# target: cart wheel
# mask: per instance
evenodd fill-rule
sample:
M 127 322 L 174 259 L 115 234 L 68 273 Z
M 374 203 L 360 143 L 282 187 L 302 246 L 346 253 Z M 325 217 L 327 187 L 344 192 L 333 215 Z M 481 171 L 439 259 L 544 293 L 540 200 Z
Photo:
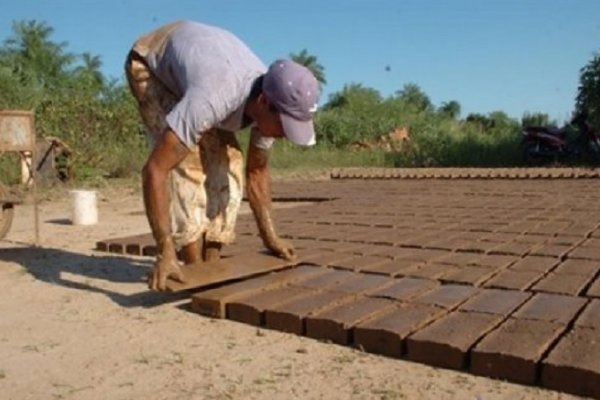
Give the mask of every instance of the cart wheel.
M 13 220 L 14 212 L 14 207 L 12 203 L 0 203 L 0 239 L 4 238 L 8 232 L 11 226 Z M 5 188 L 0 184 L 0 199 L 4 197 L 6 193 Z
M 14 208 L 12 204 L 3 204 L 1 209 L 0 216 L 0 239 L 4 238 L 8 232 L 11 226 L 13 220 L 14 212 Z

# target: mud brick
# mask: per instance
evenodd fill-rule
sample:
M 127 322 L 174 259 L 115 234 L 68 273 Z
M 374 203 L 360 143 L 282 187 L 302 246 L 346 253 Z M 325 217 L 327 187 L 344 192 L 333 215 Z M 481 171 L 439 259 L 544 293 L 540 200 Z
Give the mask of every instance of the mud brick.
M 390 286 L 378 290 L 371 293 L 371 296 L 376 297 L 380 297 L 392 299 L 400 301 L 408 301 L 420 295 L 439 287 L 439 282 L 430 280 L 414 278 L 403 278 L 395 280 L 397 281 Z
M 152 244 L 148 245 L 144 245 L 142 251 L 142 255 L 144 256 L 148 256 L 152 257 L 157 255 L 157 248 L 155 244 Z
M 328 290 L 350 294 L 368 294 L 372 292 L 391 285 L 397 281 L 392 278 L 384 276 L 371 274 L 355 273 L 352 277 L 329 287 Z
M 543 362 L 541 378 L 541 384 L 550 389 L 566 392 L 581 396 L 587 396 L 596 399 L 600 398 L 600 334 L 598 330 L 594 329 L 576 327 L 560 340 L 557 345 Z
M 435 261 L 440 258 L 447 256 L 448 252 L 443 250 L 425 249 L 412 249 L 414 250 L 406 257 L 413 260 L 425 261 L 426 262 L 431 262 Z
M 560 323 L 561 324 L 567 324 L 574 319 L 577 314 L 582 308 L 586 304 L 587 300 L 583 298 L 553 294 L 538 293 L 529 300 L 518 310 L 512 316 L 516 319 L 529 319 Z
M 364 320 L 389 311 L 390 309 L 398 307 L 398 303 L 391 300 L 370 298 L 368 297 L 358 297 L 353 301 L 341 303 L 329 309 L 315 313 L 306 317 L 305 322 L 306 332 L 306 336 L 317 339 L 328 340 L 341 345 L 346 345 L 352 343 L 352 327 Z
M 588 289 L 586 293 L 587 296 L 592 297 L 596 297 L 600 298 L 600 277 L 596 277 L 595 281 L 594 281 Z
M 354 344 L 363 348 L 365 351 L 395 357 L 399 357 L 406 353 L 404 342 L 406 337 L 431 321 L 443 315 L 445 311 L 437 307 L 424 305 L 409 304 L 373 319 L 370 319 L 355 326 L 353 330 Z
M 304 334 L 304 319 L 308 316 L 321 310 L 331 308 L 335 305 L 351 299 L 354 297 L 344 293 L 325 291 L 314 293 L 309 293 L 305 296 L 298 297 L 288 302 L 267 308 L 264 314 L 266 327 L 281 331 L 300 335 Z
M 118 240 L 114 240 L 108 243 L 108 252 L 113 253 L 119 254 L 123 254 L 125 250 L 125 242 Z
M 445 273 L 438 278 L 443 282 L 466 284 L 477 286 L 483 282 L 493 275 L 494 271 L 488 268 L 481 268 L 474 266 L 465 266 L 467 267 L 458 268 L 454 270 Z
M 531 294 L 519 291 L 509 290 L 503 290 L 487 289 L 481 291 L 469 300 L 460 306 L 458 310 L 465 311 L 495 314 L 505 316 L 507 316 L 520 306 L 531 297 Z
M 145 235 L 140 235 L 130 238 L 129 242 L 125 244 L 125 253 L 133 255 L 143 255 L 143 251 L 144 247 L 149 246 L 155 246 L 155 240 L 151 234 L 143 234 Z
M 456 251 L 482 253 L 486 253 L 497 247 L 496 243 L 485 241 L 471 241 L 461 246 L 456 248 Z
M 525 243 L 537 244 L 540 245 L 548 241 L 548 237 L 546 236 L 534 235 L 524 233 L 515 237 L 515 241 Z M 530 224 L 525 224 L 528 225 Z M 527 230 L 523 231 L 524 232 Z
M 436 260 L 437 263 L 454 265 L 461 266 L 474 265 L 483 255 L 475 253 L 457 252 L 452 252 Z
M 535 291 L 562 294 L 576 296 L 582 293 L 587 285 L 592 280 L 591 276 L 566 274 L 550 273 L 536 284 L 532 289 Z
M 542 277 L 544 273 L 533 271 L 526 271 L 504 270 L 484 284 L 485 287 L 507 289 L 513 289 L 524 290 L 530 287 Z
M 389 258 L 374 256 L 356 256 L 352 258 L 334 262 L 329 263 L 331 267 L 348 270 L 355 271 L 359 271 L 370 266 L 374 266 L 388 262 Z
M 374 252 L 369 254 L 377 255 L 384 257 L 388 257 L 394 259 L 403 259 L 410 258 L 411 253 L 413 253 L 413 249 L 408 248 L 385 246 L 373 246 Z
M 514 239 L 514 234 L 495 232 L 497 233 L 492 233 L 487 235 L 483 238 L 480 240 L 483 240 L 500 244 L 507 244 L 513 241 Z M 504 213 L 504 210 L 500 211 Z
M 264 325 L 264 311 L 268 308 L 272 308 L 293 300 L 297 297 L 304 296 L 312 292 L 317 292 L 316 290 L 297 287 L 284 287 L 261 292 L 257 294 L 250 294 L 227 304 L 226 309 L 227 318 L 236 321 L 258 326 Z
M 488 253 L 492 255 L 513 255 L 521 257 L 531 252 L 535 247 L 535 245 L 527 243 L 514 242 L 503 243 L 494 247 L 490 249 Z
M 319 266 L 319 264 L 311 262 L 313 260 L 317 260 L 321 259 L 332 254 L 334 252 L 331 250 L 319 250 L 313 249 L 309 250 L 296 247 L 297 253 L 297 257 L 295 261 L 300 263 L 313 265 L 314 266 Z M 295 246 L 295 241 L 294 244 Z
M 407 269 L 400 274 L 404 276 L 417 278 L 432 279 L 438 279 L 446 273 L 459 269 L 459 267 L 445 264 L 429 263 L 422 263 Z
M 570 235 L 566 235 L 561 232 L 556 236 L 552 238 L 547 243 L 553 245 L 553 244 L 566 246 L 570 246 L 575 247 L 582 244 L 585 240 L 586 235 L 580 235 L 576 236 Z
M 362 244 L 343 242 L 328 242 L 333 250 L 341 254 L 350 254 L 351 256 L 362 255 L 368 255 L 375 254 L 376 250 L 376 245 L 366 244 Z
M 344 281 L 352 278 L 356 276 L 356 273 L 350 271 L 331 269 L 327 269 L 327 272 L 315 276 L 305 280 L 300 281 L 294 284 L 301 287 L 305 288 L 314 289 L 327 289 L 340 283 Z
M 104 241 L 100 241 L 96 242 L 96 250 L 99 251 L 104 252 L 108 252 L 109 240 L 102 240 Z
M 388 276 L 395 277 L 401 275 L 405 275 L 407 271 L 411 270 L 416 266 L 421 264 L 424 262 L 420 261 L 403 259 L 397 259 L 399 260 L 388 261 L 382 264 L 373 265 L 362 269 L 362 272 L 373 274 L 387 275 Z
M 568 258 L 587 259 L 596 260 L 600 260 L 600 247 L 595 247 L 582 245 L 576 248 L 567 254 Z
M 462 232 L 455 230 L 449 230 L 448 227 L 449 222 L 444 222 L 438 217 L 434 217 L 436 226 L 432 229 L 439 231 L 440 233 L 437 238 L 430 242 L 429 244 L 431 248 L 441 248 L 447 250 L 451 250 L 455 248 L 455 245 L 452 243 L 462 243 L 466 240 L 461 237 Z
M 319 257 L 305 259 L 306 262 L 311 264 L 323 266 L 327 266 L 333 263 L 340 262 L 347 259 L 353 258 L 354 256 L 353 254 L 347 253 L 333 252 L 324 254 Z
M 476 342 L 500 322 L 502 317 L 492 314 L 457 312 L 452 313 L 439 319 L 428 326 L 420 330 L 406 339 L 409 360 L 425 363 L 434 366 L 456 369 L 462 369 L 466 366 L 469 352 Z
M 449 238 L 441 238 L 443 239 L 438 238 L 430 242 L 427 247 L 434 249 L 439 249 L 451 251 L 462 248 L 468 246 L 471 241 L 460 237 Z
M 537 256 L 547 256 L 560 258 L 564 258 L 574 247 L 570 245 L 554 244 L 545 244 L 547 245 L 542 245 L 533 250 L 530 254 Z
M 310 250 L 332 250 L 330 244 L 325 244 L 321 241 L 312 240 L 308 239 L 294 239 L 293 242 L 295 248 L 299 250 L 305 250 L 303 249 Z
M 193 295 L 191 299 L 191 307 L 193 311 L 206 316 L 217 318 L 224 318 L 227 303 L 259 292 L 306 279 L 322 274 L 329 270 L 320 267 L 306 266 L 300 266 L 288 270 L 272 273 L 255 278 L 241 281 L 213 289 L 207 290 Z
M 576 223 L 561 232 L 561 235 L 570 236 L 582 237 L 586 237 L 592 233 L 596 229 L 596 224 L 586 223 Z
M 573 259 L 569 259 L 560 264 L 553 272 L 560 274 L 569 274 L 582 275 L 590 277 L 595 276 L 599 270 L 600 272 L 600 261 L 594 261 Z
M 408 232 L 404 233 L 400 233 L 394 229 L 386 229 L 386 232 L 380 232 L 375 234 L 371 234 L 369 237 L 365 238 L 365 242 L 380 245 L 392 246 L 396 246 L 400 244 L 412 234 Z
M 452 309 L 464 302 L 478 293 L 481 290 L 470 286 L 447 284 L 438 287 L 422 295 L 415 298 L 413 302 L 422 304 L 435 305 L 447 309 Z
M 476 261 L 474 265 L 485 267 L 494 268 L 505 268 L 509 266 L 519 259 L 518 257 L 507 255 L 485 255 Z
M 562 231 L 570 226 L 570 222 L 562 221 L 564 222 L 556 221 L 549 222 L 543 223 L 538 226 L 534 229 L 530 231 L 531 233 L 542 234 L 552 236 L 558 232 Z
M 525 271 L 546 273 L 555 267 L 561 260 L 551 257 L 529 256 L 518 261 L 509 267 L 511 270 L 520 271 Z
M 564 325 L 545 321 L 529 320 L 524 320 L 509 318 L 499 327 L 483 338 L 471 352 L 471 373 L 528 385 L 535 384 L 538 371 L 538 363 L 549 347 L 565 329 Z
M 575 326 L 579 327 L 590 328 L 596 329 L 600 334 L 600 300 L 592 300 L 586 307 L 575 322 Z

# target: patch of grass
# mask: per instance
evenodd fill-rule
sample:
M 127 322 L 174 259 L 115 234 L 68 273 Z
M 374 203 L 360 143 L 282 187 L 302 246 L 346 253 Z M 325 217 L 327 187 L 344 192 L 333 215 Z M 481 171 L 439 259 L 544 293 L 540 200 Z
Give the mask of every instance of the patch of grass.
M 253 384 L 258 385 L 265 385 L 272 384 L 276 383 L 274 379 L 270 378 L 258 378 L 253 381 Z
M 352 363 L 356 360 L 356 356 L 352 354 L 343 354 L 341 355 L 335 356 L 333 359 L 334 362 L 339 363 Z

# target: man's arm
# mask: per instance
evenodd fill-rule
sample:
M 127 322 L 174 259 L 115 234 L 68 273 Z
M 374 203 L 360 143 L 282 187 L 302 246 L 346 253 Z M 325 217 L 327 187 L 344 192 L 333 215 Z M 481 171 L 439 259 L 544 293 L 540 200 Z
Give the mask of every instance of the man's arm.
M 181 161 L 185 158 L 189 151 L 171 129 L 167 129 L 160 137 L 145 165 L 142 172 L 143 184 L 143 194 L 146 213 L 157 247 L 157 260 L 149 282 L 150 288 L 156 290 L 164 290 L 167 278 L 171 276 L 179 280 L 183 279 L 181 271 L 177 262 L 175 247 L 171 233 L 171 225 L 169 209 L 170 202 L 169 191 L 167 187 L 167 180 L 169 172 Z
M 295 251 L 292 245 L 288 242 L 279 238 L 275 230 L 271 215 L 271 179 L 268 166 L 269 155 L 270 151 L 256 147 L 251 141 L 249 147 L 246 170 L 247 184 L 247 192 L 249 203 L 254 215 L 260 235 L 265 246 L 278 255 L 288 260 L 295 259 Z

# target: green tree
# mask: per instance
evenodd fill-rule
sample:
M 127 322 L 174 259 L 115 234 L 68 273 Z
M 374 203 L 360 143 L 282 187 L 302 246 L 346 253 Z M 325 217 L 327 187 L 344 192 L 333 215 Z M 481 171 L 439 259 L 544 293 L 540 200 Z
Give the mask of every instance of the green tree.
M 318 62 L 317 57 L 308 53 L 307 49 L 303 49 L 298 54 L 290 53 L 290 58 L 294 61 L 308 68 L 313 74 L 322 87 L 327 83 L 325 76 L 325 70 L 323 66 Z
M 580 81 L 576 101 L 576 113 L 587 113 L 590 122 L 596 127 L 600 126 L 600 54 L 595 54 L 590 62 L 580 70 Z
M 371 108 L 381 103 L 382 99 L 381 95 L 376 89 L 365 87 L 359 83 L 346 84 L 341 91 L 331 94 L 327 103 L 324 105 L 323 110 L 326 110 L 345 107 L 358 111 L 362 109 Z
M 105 78 L 101 71 L 102 63 L 100 56 L 90 54 L 89 52 L 84 52 L 81 57 L 83 64 L 75 68 L 74 73 L 74 78 L 81 80 L 82 83 L 89 87 L 98 91 L 104 87 L 105 83 Z
M 14 35 L 5 40 L 0 51 L 0 63 L 6 68 L 10 69 L 13 75 L 21 84 L 31 84 L 46 88 L 52 88 L 60 85 L 68 76 L 68 69 L 75 59 L 74 55 L 65 51 L 66 43 L 55 43 L 49 39 L 54 30 L 44 22 L 39 22 L 35 20 L 13 22 L 13 29 Z
M 459 118 L 461 111 L 461 106 L 459 102 L 455 100 L 453 100 L 448 102 L 444 102 L 439 109 L 439 112 L 453 119 L 455 119 Z
M 397 90 L 396 95 L 398 98 L 416 109 L 416 111 L 422 112 L 431 110 L 433 106 L 428 96 L 417 84 L 413 83 L 408 83 L 403 86 L 402 90 Z
M 521 127 L 534 126 L 547 126 L 554 125 L 550 118 L 548 114 L 539 112 L 531 113 L 527 112 L 522 115 L 521 121 Z

